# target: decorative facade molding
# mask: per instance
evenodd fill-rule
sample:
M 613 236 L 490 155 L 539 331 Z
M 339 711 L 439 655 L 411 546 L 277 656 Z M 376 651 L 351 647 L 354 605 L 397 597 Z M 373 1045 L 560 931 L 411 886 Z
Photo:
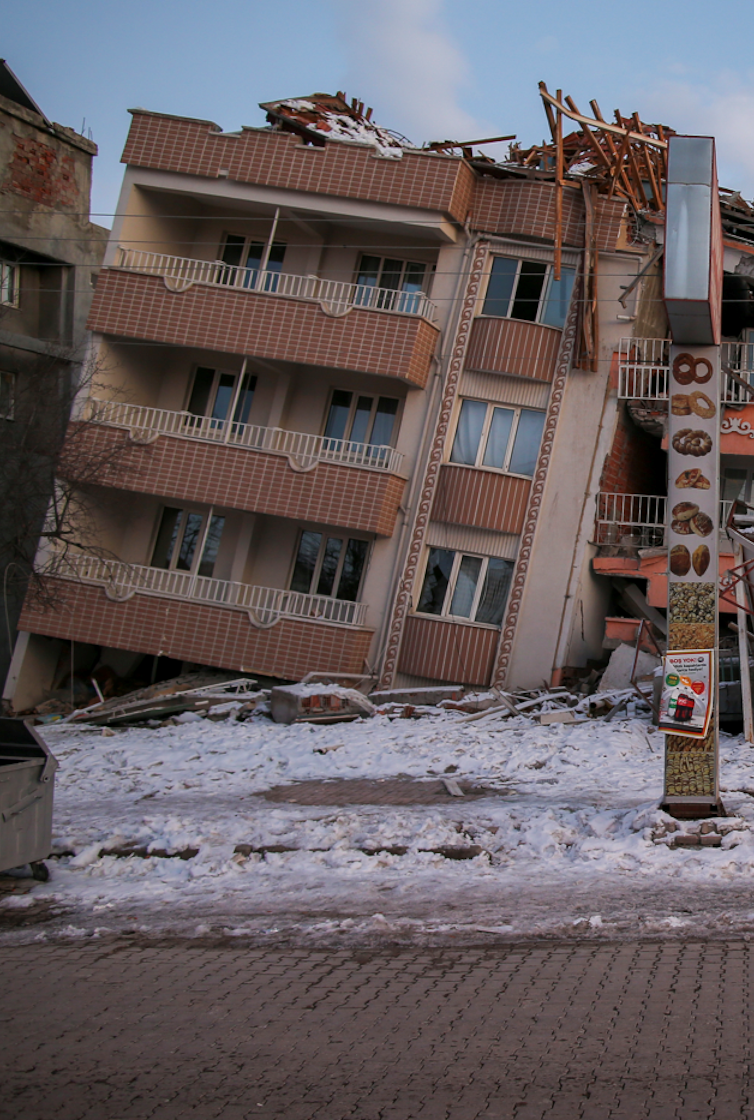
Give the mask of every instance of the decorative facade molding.
M 491 684 L 497 688 L 504 688 L 507 678 L 526 578 L 531 557 L 532 547 L 536 529 L 567 377 L 571 367 L 578 332 L 580 299 L 583 280 L 583 275 L 574 287 L 568 317 L 562 336 L 539 456 L 531 488 L 529 504 L 523 530 L 505 618 L 494 666 Z
M 410 547 L 396 597 L 381 670 L 379 688 L 383 689 L 392 687 L 396 671 L 405 621 L 411 601 L 415 576 L 423 548 L 451 416 L 460 381 L 481 283 L 488 254 L 488 242 L 476 245 L 447 374 L 440 413 L 414 522 Z
M 722 434 L 738 434 L 754 440 L 754 426 L 750 423 L 737 416 L 726 416 L 722 421 L 720 430 Z

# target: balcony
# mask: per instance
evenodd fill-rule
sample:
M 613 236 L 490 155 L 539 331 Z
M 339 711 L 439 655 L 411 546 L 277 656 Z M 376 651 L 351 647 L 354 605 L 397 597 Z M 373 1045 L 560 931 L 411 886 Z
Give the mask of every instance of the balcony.
M 422 293 L 400 292 L 276 273 L 251 274 L 216 263 L 127 251 L 128 264 L 104 269 L 100 275 L 88 322 L 89 329 L 115 336 L 330 369 L 370 373 L 424 388 L 440 331 L 425 315 L 433 313 L 432 306 Z
M 19 623 L 28 631 L 56 638 L 171 657 L 191 662 L 296 680 L 309 671 L 362 673 L 374 631 L 364 628 L 367 605 L 213 579 L 79 555 L 68 564 L 63 575 L 48 576 L 56 601 L 55 609 L 27 600 Z
M 666 514 L 667 498 L 662 496 L 615 493 L 598 493 L 594 543 L 605 546 L 656 548 L 665 547 L 666 535 Z M 733 501 L 721 501 L 719 523 L 721 538 L 726 539 L 725 528 Z
M 97 461 L 112 466 L 98 481 L 101 485 L 164 497 L 301 520 L 314 521 L 391 536 L 406 482 L 399 474 L 404 456 L 389 446 L 374 446 L 308 434 L 214 420 L 208 417 L 123 403 L 88 400 L 80 423 L 72 425 L 76 452 L 68 465 L 64 453 L 59 472 L 65 477 L 76 478 L 76 462 Z
M 621 338 L 619 345 L 618 366 L 618 398 L 630 401 L 667 401 L 670 369 L 670 339 Z M 746 405 L 754 397 L 741 382 L 754 386 L 754 345 L 741 343 L 724 343 L 721 347 L 722 374 L 720 399 L 723 404 L 737 406 Z

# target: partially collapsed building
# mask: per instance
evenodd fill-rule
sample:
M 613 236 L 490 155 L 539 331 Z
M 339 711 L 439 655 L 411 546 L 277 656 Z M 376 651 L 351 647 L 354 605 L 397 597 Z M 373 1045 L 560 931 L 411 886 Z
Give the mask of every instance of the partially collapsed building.
M 533 687 L 585 669 L 644 618 L 663 636 L 666 589 L 665 525 L 668 335 L 661 280 L 667 129 L 620 116 L 606 123 L 594 102 L 590 119 L 542 88 L 553 141 L 494 162 L 471 144 L 435 144 L 421 150 L 371 122 L 371 112 L 339 95 L 265 104 L 267 125 L 224 134 L 214 123 L 135 109 L 123 157 L 126 167 L 121 198 L 90 316 L 98 370 L 97 392 L 82 400 L 74 422 L 79 456 L 59 469 L 74 481 L 82 443 L 105 468 L 86 483 L 95 516 L 91 542 L 54 567 L 55 599 L 27 602 L 6 692 L 19 710 L 43 696 L 75 643 L 77 663 L 127 676 L 145 658 L 241 671 L 291 681 L 310 671 L 370 676 L 383 687 L 451 682 L 481 687 Z M 753 336 L 754 215 L 739 195 L 722 194 L 725 232 L 723 503 L 750 493 L 754 468 L 754 405 L 748 404 Z

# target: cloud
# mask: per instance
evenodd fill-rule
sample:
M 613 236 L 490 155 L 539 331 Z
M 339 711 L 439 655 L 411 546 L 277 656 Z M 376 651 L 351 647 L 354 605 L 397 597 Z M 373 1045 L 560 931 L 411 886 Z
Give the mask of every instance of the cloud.
M 374 0 L 367 6 L 356 6 L 346 0 L 330 0 L 337 17 L 337 32 L 344 44 L 347 59 L 346 88 L 349 97 L 356 96 L 375 108 L 375 121 L 383 126 L 405 132 L 415 144 L 434 139 L 468 139 L 483 134 L 481 121 L 461 107 L 461 95 L 470 75 L 469 63 L 443 24 L 443 0 Z
M 668 80 L 644 94 L 640 114 L 645 121 L 659 118 L 677 132 L 693 135 L 713 135 L 716 140 L 718 175 L 721 185 L 738 190 L 747 198 L 754 196 L 754 87 L 745 85 L 739 77 L 722 71 L 705 84 Z

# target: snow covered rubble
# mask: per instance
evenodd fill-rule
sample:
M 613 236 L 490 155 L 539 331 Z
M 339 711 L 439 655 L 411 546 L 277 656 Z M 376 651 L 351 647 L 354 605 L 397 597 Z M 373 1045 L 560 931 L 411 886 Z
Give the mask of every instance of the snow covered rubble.
M 675 823 L 657 807 L 662 785 L 663 738 L 643 716 L 543 727 L 523 716 L 471 721 L 460 712 L 435 709 L 419 720 L 386 717 L 336 725 L 275 724 L 262 714 L 241 722 L 210 722 L 188 712 L 170 727 L 110 731 L 50 724 L 43 733 L 61 765 L 57 780 L 51 881 L 0 901 L 0 912 L 45 904 L 53 920 L 29 930 L 28 936 L 82 936 L 120 930 L 308 938 L 371 933 L 418 937 L 493 933 L 498 936 L 613 936 L 754 929 L 754 903 L 749 886 L 754 864 L 754 751 L 740 739 L 721 736 L 721 772 L 727 816 L 708 847 L 670 848 L 677 835 L 698 837 L 705 826 Z M 301 780 L 436 778 L 447 773 L 462 784 L 485 787 L 489 795 L 424 804 L 316 806 L 265 800 L 264 791 Z M 480 850 L 472 859 L 448 859 L 440 850 L 461 847 Z M 107 855 L 134 848 L 142 855 Z

